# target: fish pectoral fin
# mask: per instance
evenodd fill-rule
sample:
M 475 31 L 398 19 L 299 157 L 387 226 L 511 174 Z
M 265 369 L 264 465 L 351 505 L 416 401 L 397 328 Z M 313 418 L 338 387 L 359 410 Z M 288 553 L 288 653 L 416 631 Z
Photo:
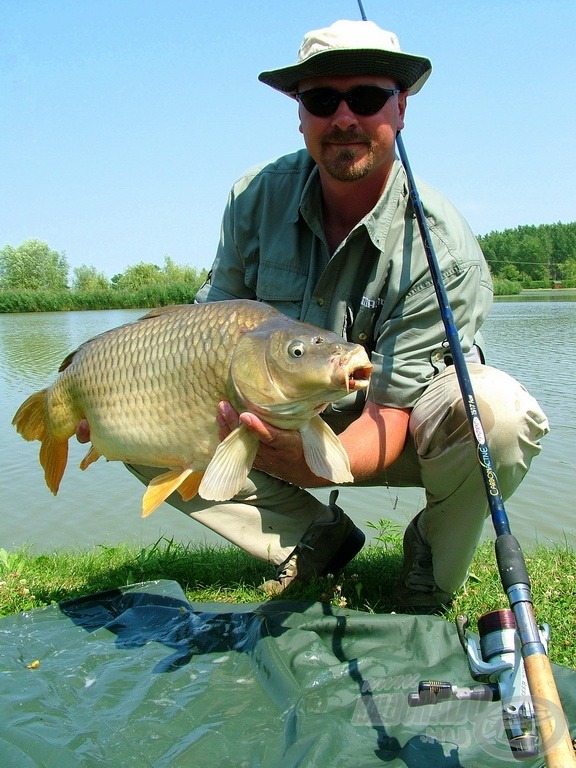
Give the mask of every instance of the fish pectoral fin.
M 87 453 L 80 463 L 79 468 L 84 471 L 88 466 L 98 460 L 102 456 L 91 444 L 91 446 Z
M 186 477 L 178 488 L 178 492 L 184 501 L 188 501 L 197 495 L 200 484 L 204 475 L 204 471 L 195 471 Z
M 243 425 L 240 426 L 231 432 L 223 442 L 219 444 L 206 470 L 198 491 L 200 496 L 206 500 L 221 501 L 226 501 L 234 497 L 243 488 L 259 447 L 259 439 Z
M 315 416 L 300 429 L 305 460 L 312 471 L 318 476 L 339 484 L 353 482 L 354 478 L 350 470 L 349 459 L 338 437 L 320 416 Z
M 154 511 L 175 491 L 180 487 L 193 472 L 189 467 L 184 469 L 169 470 L 153 478 L 150 482 L 142 500 L 142 517 L 147 517 Z

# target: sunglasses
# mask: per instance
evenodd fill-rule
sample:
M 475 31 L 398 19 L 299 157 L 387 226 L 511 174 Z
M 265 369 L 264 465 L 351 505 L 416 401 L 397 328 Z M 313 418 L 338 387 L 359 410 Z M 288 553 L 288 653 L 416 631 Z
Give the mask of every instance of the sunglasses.
M 354 114 L 364 116 L 372 116 L 382 109 L 390 97 L 400 93 L 400 89 L 388 89 L 370 85 L 359 85 L 345 92 L 327 87 L 314 88 L 295 94 L 296 98 L 311 115 L 318 117 L 327 117 L 334 114 L 343 99 Z

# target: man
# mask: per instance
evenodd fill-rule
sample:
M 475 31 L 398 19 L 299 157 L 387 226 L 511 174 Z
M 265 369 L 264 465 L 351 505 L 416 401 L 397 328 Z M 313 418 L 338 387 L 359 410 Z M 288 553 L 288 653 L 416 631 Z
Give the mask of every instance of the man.
M 357 485 L 422 486 L 426 491 L 426 506 L 409 525 L 404 536 L 404 560 L 395 602 L 398 610 L 433 611 L 448 603 L 465 578 L 489 508 L 454 369 L 449 363 L 444 329 L 409 197 L 404 169 L 395 157 L 395 137 L 404 127 L 408 96 L 418 92 L 431 73 L 429 59 L 401 52 L 396 36 L 369 22 L 340 21 L 305 36 L 296 65 L 262 73 L 258 79 L 296 100 L 305 149 L 251 171 L 234 185 L 224 214 L 220 244 L 208 283 L 198 292 L 197 302 L 242 298 L 262 300 L 295 317 L 338 332 L 369 349 L 374 369 L 369 398 L 345 397 L 323 415 L 340 435 Z M 329 485 L 311 473 L 304 460 L 299 434 L 269 426 L 250 413 L 236 414 L 228 403 L 221 403 L 218 419 L 222 437 L 242 420 L 262 441 L 247 487 L 231 503 L 208 503 L 198 497 L 184 504 L 177 496 L 171 503 L 241 547 L 277 566 L 276 578 L 263 585 L 268 592 L 277 592 L 313 577 L 342 569 L 362 547 L 364 535 L 337 505 L 334 493 L 327 506 L 303 489 Z M 508 375 L 480 363 L 479 330 L 492 304 L 491 278 L 474 235 L 454 207 L 436 191 L 419 182 L 419 190 L 474 387 L 504 496 L 510 495 L 524 476 L 547 428 L 546 418 L 533 398 Z M 130 468 L 144 483 L 157 472 L 148 467 Z

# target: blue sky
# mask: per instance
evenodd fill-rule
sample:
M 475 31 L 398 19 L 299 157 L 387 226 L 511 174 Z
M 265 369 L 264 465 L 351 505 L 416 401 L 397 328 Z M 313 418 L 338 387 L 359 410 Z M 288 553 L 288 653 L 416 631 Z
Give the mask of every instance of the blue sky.
M 0 0 L 0 247 L 36 237 L 65 254 L 72 268 L 86 263 L 111 276 L 140 261 L 162 264 L 166 255 L 183 264 L 209 268 L 215 251 L 221 216 L 230 186 L 246 168 L 302 146 L 294 102 L 257 81 L 258 72 L 293 63 L 304 32 L 343 18 L 360 19 L 355 0 Z M 573 145 L 576 119 L 576 72 L 573 49 L 576 15 L 575 0 L 413 0 L 406 2 L 363 0 L 368 18 L 398 34 L 403 50 L 430 57 L 434 72 L 422 91 L 409 100 L 404 140 L 414 173 L 443 191 L 462 211 L 477 234 L 521 225 L 576 221 L 576 152 Z

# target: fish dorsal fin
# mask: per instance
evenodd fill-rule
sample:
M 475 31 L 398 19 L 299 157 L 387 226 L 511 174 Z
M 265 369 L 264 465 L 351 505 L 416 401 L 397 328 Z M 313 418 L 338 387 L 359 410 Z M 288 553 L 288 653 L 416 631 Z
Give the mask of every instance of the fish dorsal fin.
M 80 463 L 79 468 L 84 471 L 88 466 L 98 460 L 102 454 L 100 454 L 92 444 L 87 453 Z
M 195 471 L 185 478 L 177 490 L 184 502 L 188 501 L 198 494 L 199 486 L 204 475 L 204 471 Z
M 300 429 L 305 460 L 312 471 L 318 476 L 339 484 L 353 482 L 354 478 L 351 472 L 348 457 L 341 442 L 331 428 L 319 416 L 315 416 Z
M 169 470 L 153 478 L 150 482 L 142 500 L 142 517 L 147 517 L 161 505 L 194 471 L 189 468 L 181 469 Z
M 138 322 L 156 317 L 176 311 L 185 307 L 190 308 L 191 304 L 179 304 L 177 305 L 167 305 L 150 310 L 149 312 L 137 319 L 137 323 Z
M 240 425 L 219 445 L 207 468 L 199 488 L 199 495 L 206 500 L 221 501 L 227 501 L 237 494 L 243 487 L 256 455 L 259 445 L 259 439 L 244 426 Z

